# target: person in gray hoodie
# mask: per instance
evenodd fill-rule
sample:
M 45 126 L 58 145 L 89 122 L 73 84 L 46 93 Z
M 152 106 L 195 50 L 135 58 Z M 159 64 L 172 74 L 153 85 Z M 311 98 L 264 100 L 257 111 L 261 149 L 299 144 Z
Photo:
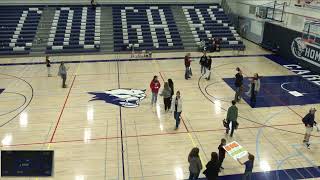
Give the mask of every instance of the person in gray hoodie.
M 197 180 L 202 169 L 202 164 L 199 155 L 199 148 L 195 147 L 194 147 L 189 154 L 188 158 L 189 166 L 190 175 L 189 176 L 189 180 Z
M 161 93 L 160 96 L 163 96 L 164 100 L 164 104 L 165 110 L 166 112 L 170 110 L 171 98 L 172 94 L 171 96 L 171 88 L 169 86 L 168 82 L 165 82 L 164 84 L 164 88 Z
M 64 62 L 61 62 L 60 67 L 59 65 L 59 70 L 58 74 L 62 79 L 62 88 L 66 88 L 66 84 L 64 83 L 66 83 L 67 73 L 67 69 L 64 64 Z

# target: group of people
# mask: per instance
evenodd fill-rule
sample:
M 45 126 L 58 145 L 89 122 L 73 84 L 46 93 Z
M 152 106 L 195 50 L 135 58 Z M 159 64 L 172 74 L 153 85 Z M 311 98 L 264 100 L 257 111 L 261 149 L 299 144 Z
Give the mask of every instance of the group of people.
M 201 70 L 201 75 L 205 77 L 205 79 L 210 80 L 211 72 L 212 60 L 210 56 L 207 56 L 207 54 L 205 50 L 203 53 L 203 56 L 201 57 L 199 62 Z M 184 60 L 185 68 L 185 79 L 188 80 L 192 75 L 191 62 L 192 62 L 190 53 L 187 53 L 185 56 Z
M 253 107 L 255 107 L 256 103 L 256 99 L 257 95 L 260 90 L 260 79 L 261 77 L 257 74 L 259 73 L 255 73 L 253 77 L 254 78 L 249 78 L 250 82 L 249 85 L 249 89 L 246 93 L 249 97 L 250 95 L 250 105 Z M 242 70 L 238 67 L 236 69 L 237 73 L 235 76 L 235 83 L 236 91 L 234 101 L 238 102 L 241 100 L 243 91 L 244 89 L 243 78 L 243 74 Z
M 207 41 L 207 42 L 204 40 L 200 41 L 200 43 L 199 50 L 202 51 L 206 51 L 213 52 L 218 51 L 219 53 L 220 49 L 221 39 L 217 37 L 212 37 L 214 38 L 209 38 Z
M 206 164 L 206 169 L 202 172 L 206 176 L 207 180 L 217 180 L 219 175 L 219 171 L 220 173 L 222 169 L 224 169 L 222 165 L 225 158 L 226 150 L 225 151 L 224 147 L 226 144 L 226 139 L 221 139 L 221 143 L 218 147 L 218 153 L 216 152 L 212 152 L 210 161 Z M 199 148 L 195 147 L 191 150 L 191 151 L 188 156 L 189 168 L 189 180 L 197 180 L 202 170 L 203 169 L 201 160 L 199 154 Z M 245 180 L 251 180 L 251 178 L 254 162 L 254 155 L 248 153 L 248 160 L 244 162 L 241 162 L 240 159 L 236 159 L 240 164 L 245 166 L 245 171 L 242 179 Z
M 62 88 L 66 88 L 67 87 L 66 83 L 67 75 L 68 68 L 65 66 L 64 62 L 60 62 L 60 64 L 58 72 L 58 76 L 60 76 L 62 80 Z M 51 77 L 52 76 L 51 71 L 51 62 L 49 56 L 46 56 L 45 65 L 46 63 L 48 77 Z
M 182 110 L 182 100 L 181 96 L 180 91 L 177 91 L 175 97 L 174 96 L 174 84 L 172 80 L 173 79 L 168 79 L 168 81 L 164 83 L 164 87 L 161 93 L 160 94 L 163 98 L 165 112 L 172 111 L 176 122 L 175 129 L 176 130 L 179 128 Z M 158 79 L 158 76 L 154 76 L 151 82 L 150 83 L 150 87 L 152 94 L 151 100 L 151 104 L 152 106 L 156 104 L 157 103 L 157 99 L 161 85 Z

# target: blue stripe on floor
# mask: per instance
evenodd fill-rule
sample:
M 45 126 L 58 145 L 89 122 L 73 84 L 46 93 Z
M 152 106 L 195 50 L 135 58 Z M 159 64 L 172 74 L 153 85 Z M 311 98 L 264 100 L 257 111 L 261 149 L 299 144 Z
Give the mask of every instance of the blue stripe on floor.
M 320 174 L 319 167 L 308 167 L 304 168 L 287 169 L 283 170 L 277 170 L 265 172 L 256 172 L 252 174 L 252 180 L 287 180 L 289 179 L 294 180 L 301 179 L 316 178 L 320 177 Z M 218 180 L 241 180 L 243 175 L 244 174 L 235 174 L 233 175 L 220 176 Z M 206 180 L 206 178 L 200 178 L 200 180 Z
M 50 63 L 54 64 L 58 64 L 62 62 L 69 63 L 69 64 L 76 63 L 88 63 L 107 62 L 115 62 L 137 61 L 141 61 L 160 60 L 181 60 L 185 58 L 183 57 L 167 57 L 163 58 L 150 58 L 132 59 L 119 59 L 101 60 L 88 60 L 78 61 L 80 60 L 72 61 L 55 61 Z M 27 65 L 41 65 L 45 64 L 45 61 L 41 62 L 32 62 L 14 63 L 0 63 L 0 66 L 8 66 Z M 212 56 L 212 58 L 224 58 L 241 57 L 260 57 L 265 56 L 270 54 L 262 54 L 260 55 L 246 55 L 228 56 Z M 198 57 L 191 57 L 194 58 L 200 58 L 200 56 Z M 57 58 L 59 57 L 54 57 Z

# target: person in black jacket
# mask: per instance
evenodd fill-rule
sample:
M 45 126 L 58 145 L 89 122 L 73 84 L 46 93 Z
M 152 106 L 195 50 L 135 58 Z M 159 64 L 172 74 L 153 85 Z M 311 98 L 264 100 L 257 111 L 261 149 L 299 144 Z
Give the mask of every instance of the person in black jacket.
M 172 97 L 174 94 L 174 84 L 172 80 L 173 79 L 168 79 L 168 84 L 171 90 L 170 102 L 172 102 Z M 171 103 L 167 104 L 169 105 L 168 108 L 169 109 L 171 109 Z
M 307 147 L 308 149 L 310 145 L 309 141 L 311 134 L 311 133 L 313 130 L 313 126 L 317 124 L 314 119 L 315 119 L 315 114 L 316 110 L 315 108 L 311 108 L 309 111 L 309 112 L 302 120 L 306 128 L 306 130 L 303 142 Z
M 218 175 L 220 167 L 219 162 L 218 154 L 216 152 L 212 152 L 211 155 L 211 160 L 207 163 L 206 168 L 206 170 L 202 173 L 204 173 L 207 179 L 208 180 L 216 180 L 218 179 Z
M 206 78 L 204 79 L 210 80 L 211 72 L 212 60 L 210 56 L 209 56 L 206 61 L 205 63 L 206 73 Z
M 222 166 L 222 164 L 225 158 L 225 156 L 226 150 L 222 147 L 226 145 L 226 139 L 222 138 L 224 139 L 221 139 L 221 143 L 218 148 L 219 152 L 219 165 L 220 169 L 224 169 Z
M 235 78 L 235 85 L 236 89 L 235 98 L 234 100 L 238 102 L 240 101 L 242 92 L 243 90 L 243 77 L 241 69 L 238 66 L 236 69 L 238 73 L 235 76 L 236 80 Z
M 203 55 L 200 59 L 199 63 L 201 67 L 201 74 L 204 75 L 206 74 L 206 63 L 208 58 L 207 55 L 206 50 L 205 52 L 204 50 Z

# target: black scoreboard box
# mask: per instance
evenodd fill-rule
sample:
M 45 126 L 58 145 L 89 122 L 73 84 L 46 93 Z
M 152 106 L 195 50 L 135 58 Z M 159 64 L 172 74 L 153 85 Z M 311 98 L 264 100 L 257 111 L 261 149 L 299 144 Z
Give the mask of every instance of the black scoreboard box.
M 54 152 L 52 151 L 1 151 L 1 176 L 4 177 L 48 177 L 53 175 L 53 168 Z

